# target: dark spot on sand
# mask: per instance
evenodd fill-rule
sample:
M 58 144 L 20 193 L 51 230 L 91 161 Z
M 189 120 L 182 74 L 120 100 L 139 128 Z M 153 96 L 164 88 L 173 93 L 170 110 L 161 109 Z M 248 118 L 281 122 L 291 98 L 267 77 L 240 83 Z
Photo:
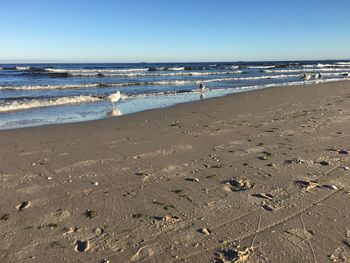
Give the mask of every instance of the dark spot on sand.
M 5 213 L 7 214 L 2 215 L 0 219 L 0 220 L 4 220 L 5 221 L 9 219 L 10 218 L 10 214 L 9 214 Z
M 320 164 L 320 165 L 324 166 L 328 166 L 330 163 L 327 161 L 324 160 L 319 162 Z
M 93 210 L 90 210 L 90 209 L 86 211 L 85 214 L 86 217 L 91 219 L 97 216 L 97 212 Z
M 171 190 L 171 192 L 178 194 L 182 193 L 184 191 L 180 189 L 176 189 L 178 190 Z
M 176 208 L 172 205 L 165 205 L 163 208 L 164 210 L 168 210 Z
M 31 206 L 31 205 L 30 201 L 25 201 L 21 203 L 22 204 L 16 206 L 16 210 L 17 208 L 20 212 L 21 211 Z
M 142 213 L 135 213 L 137 214 L 133 214 L 132 217 L 133 218 L 139 219 L 146 218 L 148 217 Z
M 85 252 L 89 249 L 90 245 L 89 246 L 89 241 L 87 241 L 77 240 L 76 243 L 76 251 L 81 252 Z

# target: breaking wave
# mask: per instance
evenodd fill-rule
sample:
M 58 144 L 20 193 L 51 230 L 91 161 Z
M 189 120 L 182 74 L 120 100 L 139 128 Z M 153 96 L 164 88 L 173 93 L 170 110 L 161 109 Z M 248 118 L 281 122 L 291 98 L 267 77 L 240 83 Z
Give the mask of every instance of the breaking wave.
M 271 79 L 279 79 L 297 77 L 301 76 L 296 74 L 293 75 L 289 74 L 287 75 L 274 75 L 264 76 L 250 77 L 246 77 L 238 78 L 240 77 L 220 78 L 207 79 L 189 80 L 171 80 L 157 81 L 135 82 L 109 83 L 100 83 L 84 84 L 80 84 L 72 85 L 74 84 L 60 85 L 34 85 L 12 86 L 0 86 L 0 90 L 21 90 L 25 91 L 34 90 L 53 90 L 76 89 L 88 88 L 107 87 L 118 87 L 141 86 L 146 86 L 163 85 L 168 86 L 175 85 L 173 86 L 182 85 L 193 85 L 203 83 L 223 82 L 238 81 L 250 80 Z
M 64 97 L 52 99 L 44 99 L 40 100 L 36 99 L 28 99 L 12 101 L 6 101 L 0 102 L 0 112 L 4 112 L 22 110 L 34 108 L 53 106 L 63 105 L 68 104 L 84 103 L 97 101 L 101 99 L 100 98 L 92 96 L 84 95 L 82 96 Z

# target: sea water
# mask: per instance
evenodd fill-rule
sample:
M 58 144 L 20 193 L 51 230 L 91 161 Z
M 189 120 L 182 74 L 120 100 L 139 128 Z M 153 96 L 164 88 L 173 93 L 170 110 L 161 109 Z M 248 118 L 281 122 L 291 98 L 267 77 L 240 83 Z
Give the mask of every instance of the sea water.
M 284 62 L 275 62 L 193 63 L 152 63 L 114 64 L 0 64 L 0 129 L 7 129 L 50 124 L 59 123 L 76 122 L 103 118 L 142 111 L 144 110 L 171 106 L 179 103 L 193 101 L 235 93 L 275 86 L 318 83 L 350 79 L 350 61 L 294 61 Z M 117 91 L 121 91 L 121 99 L 116 105 L 116 109 L 104 97 Z M 302 78 L 304 74 L 311 74 L 311 79 L 306 81 Z M 207 87 L 204 91 L 199 89 L 201 82 Z M 315 73 L 320 73 L 322 78 L 316 78 Z

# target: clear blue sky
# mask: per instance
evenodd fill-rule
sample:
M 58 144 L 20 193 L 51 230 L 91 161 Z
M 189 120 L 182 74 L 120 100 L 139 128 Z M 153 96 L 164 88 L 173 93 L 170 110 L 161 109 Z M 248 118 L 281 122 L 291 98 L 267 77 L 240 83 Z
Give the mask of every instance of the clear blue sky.
M 123 0 L 0 0 L 0 61 L 14 60 L 25 61 L 107 62 L 202 61 L 275 60 L 319 59 L 350 59 L 350 0 Z

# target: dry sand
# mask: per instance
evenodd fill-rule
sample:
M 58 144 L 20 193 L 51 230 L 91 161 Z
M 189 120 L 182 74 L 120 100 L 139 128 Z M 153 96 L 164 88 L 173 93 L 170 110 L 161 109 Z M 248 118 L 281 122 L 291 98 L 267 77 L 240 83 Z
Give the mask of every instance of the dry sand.
M 244 93 L 114 118 L 83 123 L 30 128 L 0 132 L 0 262 L 6 262 L 331 262 L 350 262 L 350 224 L 349 211 L 350 163 L 347 151 L 350 147 L 350 81 L 317 85 L 274 88 Z

